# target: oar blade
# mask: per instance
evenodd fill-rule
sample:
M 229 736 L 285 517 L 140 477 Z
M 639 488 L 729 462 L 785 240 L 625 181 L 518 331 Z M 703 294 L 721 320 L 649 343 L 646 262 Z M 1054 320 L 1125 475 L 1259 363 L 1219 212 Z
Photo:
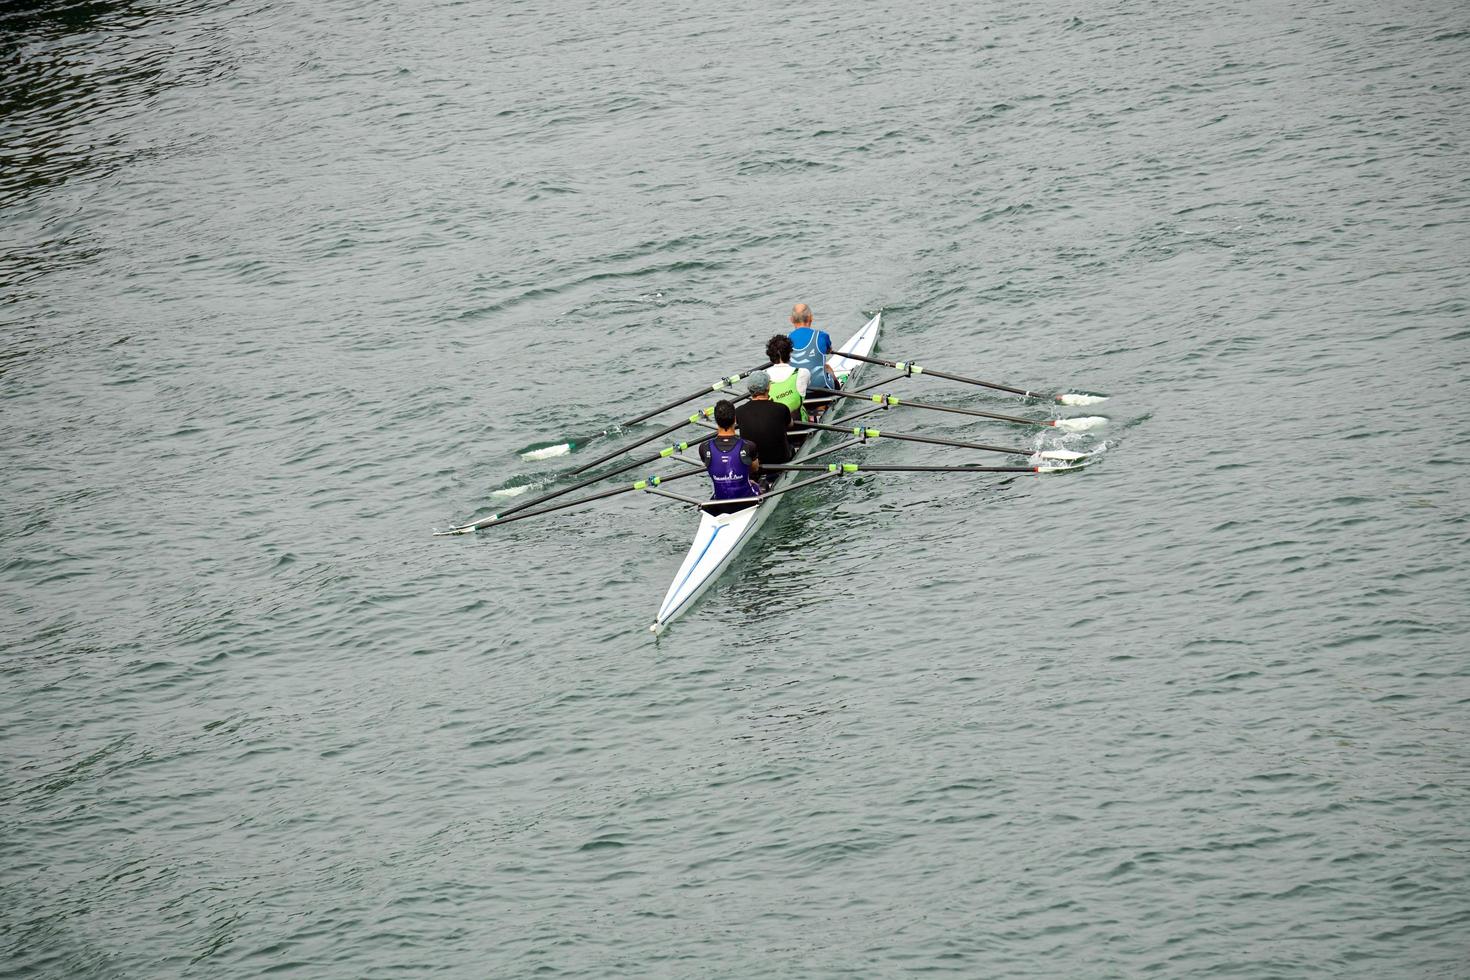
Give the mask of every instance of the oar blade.
M 1110 419 L 1103 416 L 1081 416 L 1081 417 L 1058 419 L 1054 421 L 1054 427 L 1069 432 L 1078 432 L 1085 431 L 1105 425 Z
M 1032 458 L 1039 460 L 1048 460 L 1068 462 L 1074 462 L 1078 460 L 1090 458 L 1094 453 L 1081 452 L 1070 450 L 1043 450 L 1033 454 Z
M 1056 396 L 1057 403 L 1067 406 L 1086 406 L 1100 403 L 1107 400 L 1109 396 L 1094 394 L 1073 392 L 1061 394 Z
M 474 523 L 469 525 L 456 526 L 441 530 L 437 529 L 433 530 L 432 536 L 436 537 L 453 536 L 462 535 L 471 533 L 478 529 Z
M 512 498 L 524 495 L 532 489 L 533 484 L 529 483 L 514 485 L 500 488 L 492 491 L 490 496 L 500 498 Z
M 519 453 L 520 458 L 527 461 L 540 461 L 568 455 L 576 449 L 579 443 L 568 441 L 565 442 L 529 447 Z

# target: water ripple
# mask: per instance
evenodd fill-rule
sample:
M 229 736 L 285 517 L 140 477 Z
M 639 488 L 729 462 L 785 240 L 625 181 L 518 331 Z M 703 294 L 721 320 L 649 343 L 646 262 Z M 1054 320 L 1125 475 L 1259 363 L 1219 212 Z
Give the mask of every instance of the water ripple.
M 1467 921 L 1464 545 L 1465 210 L 1463 33 L 1451 9 L 914 9 L 616 4 L 592 15 L 546 6 L 117 2 L 35 3 L 2 14 L 0 218 L 0 434 L 6 465 L 0 800 L 6 975 L 627 975 L 1456 975 Z M 597 454 L 654 429 L 616 421 L 751 363 L 798 298 L 838 337 L 884 310 L 884 354 L 1033 388 L 1109 392 L 1102 429 L 1037 438 L 996 422 L 893 410 L 882 426 L 992 443 L 1107 449 L 1082 475 L 1052 478 L 873 474 L 793 495 L 698 608 L 655 641 L 645 627 L 693 528 L 685 508 L 635 495 L 461 539 L 429 539 L 428 530 L 498 506 L 495 489 L 551 485 L 570 458 L 524 460 L 526 446 L 587 438 Z M 901 397 L 1047 418 L 1043 407 L 926 375 L 893 383 Z M 848 456 L 887 464 L 970 460 L 959 451 L 878 440 Z

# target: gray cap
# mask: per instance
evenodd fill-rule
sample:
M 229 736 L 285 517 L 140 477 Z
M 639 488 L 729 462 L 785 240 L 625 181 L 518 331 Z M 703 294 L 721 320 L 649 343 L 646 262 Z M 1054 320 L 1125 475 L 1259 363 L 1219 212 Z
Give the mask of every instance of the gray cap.
M 770 387 L 770 378 L 766 371 L 758 369 L 750 373 L 747 377 L 747 383 L 748 391 L 752 394 L 759 394 L 768 392 Z

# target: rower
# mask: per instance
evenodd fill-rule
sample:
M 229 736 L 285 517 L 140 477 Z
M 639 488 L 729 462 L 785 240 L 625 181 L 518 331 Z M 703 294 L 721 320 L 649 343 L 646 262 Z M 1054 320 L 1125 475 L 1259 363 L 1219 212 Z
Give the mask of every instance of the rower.
M 790 362 L 793 347 L 790 338 L 782 333 L 771 337 L 766 346 L 766 356 L 772 363 L 767 372 L 770 383 L 769 394 L 771 399 L 786 406 L 791 414 L 793 422 L 806 420 L 801 407 L 807 392 L 811 376 L 808 371 L 794 367 Z
M 808 389 L 803 398 L 807 416 L 816 420 L 834 399 L 830 392 L 840 389 L 839 380 L 831 367 L 829 358 L 832 351 L 831 335 L 813 328 L 813 313 L 806 303 L 797 303 L 793 307 L 790 319 L 793 329 L 789 336 L 792 347 L 790 363 L 799 370 L 806 369 L 810 379 Z
M 791 413 L 788 408 L 770 397 L 771 382 L 766 370 L 755 370 L 746 379 L 750 399 L 736 409 L 736 417 L 740 436 L 754 443 L 758 457 L 769 463 L 787 463 L 792 457 L 792 450 L 788 438 L 788 430 L 791 424 Z M 772 477 L 767 476 L 761 482 L 767 485 Z
M 736 408 L 730 400 L 720 400 L 714 407 L 714 420 L 717 427 L 717 436 L 700 443 L 699 452 L 713 483 L 713 500 L 730 500 L 758 496 L 762 490 L 752 477 L 759 470 L 759 457 L 755 442 L 739 437 L 736 431 Z M 730 513 L 753 505 L 749 502 L 706 508 L 712 514 Z

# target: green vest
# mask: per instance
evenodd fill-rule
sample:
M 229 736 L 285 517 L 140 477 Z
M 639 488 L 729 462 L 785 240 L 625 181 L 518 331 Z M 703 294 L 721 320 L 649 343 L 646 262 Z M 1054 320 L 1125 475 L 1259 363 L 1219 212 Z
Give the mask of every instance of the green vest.
M 797 385 L 798 375 L 794 369 L 786 380 L 780 381 L 772 381 L 769 388 L 769 395 L 772 400 L 786 406 L 790 411 L 793 420 L 805 421 L 805 416 L 802 399 Z

